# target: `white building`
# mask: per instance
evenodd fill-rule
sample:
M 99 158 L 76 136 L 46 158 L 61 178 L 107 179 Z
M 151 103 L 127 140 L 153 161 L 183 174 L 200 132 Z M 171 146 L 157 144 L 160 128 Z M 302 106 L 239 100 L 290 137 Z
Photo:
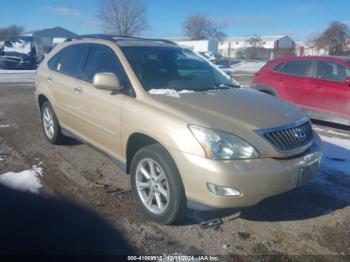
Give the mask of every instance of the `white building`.
M 302 42 L 297 42 L 296 49 L 296 54 L 299 56 L 317 56 L 328 55 L 328 51 L 324 49 L 320 49 L 316 48 L 313 42 L 306 42 L 308 43 Z
M 218 53 L 218 41 L 216 40 L 171 40 L 173 41 L 179 45 L 183 47 L 188 48 L 196 52 L 210 52 L 214 54 L 214 55 Z
M 257 45 L 251 40 L 257 38 L 262 41 L 259 41 L 259 47 L 262 47 L 261 54 L 259 54 L 259 59 L 263 59 L 266 60 L 271 59 L 278 56 L 277 49 L 281 52 L 284 50 L 295 50 L 295 43 L 289 36 L 285 35 L 279 36 L 262 36 L 256 37 L 258 36 L 238 37 L 229 37 L 219 42 L 219 47 L 218 45 L 219 52 L 222 56 L 226 57 L 235 58 L 239 58 L 239 54 L 244 48 L 253 47 Z

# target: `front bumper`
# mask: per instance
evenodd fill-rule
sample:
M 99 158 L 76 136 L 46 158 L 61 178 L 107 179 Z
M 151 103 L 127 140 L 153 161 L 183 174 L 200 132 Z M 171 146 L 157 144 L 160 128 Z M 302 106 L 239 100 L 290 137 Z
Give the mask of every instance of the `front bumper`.
M 21 58 L 3 57 L 1 60 L 1 64 L 2 68 L 7 69 L 32 69 L 36 67 L 36 63 L 30 60 L 26 60 Z
M 207 159 L 193 155 L 177 151 L 170 151 L 176 163 L 182 178 L 187 198 L 193 207 L 193 202 L 201 207 L 216 208 L 222 208 L 245 207 L 254 205 L 265 198 L 288 191 L 307 182 L 315 175 L 321 159 L 322 155 L 320 140 L 316 139 L 314 143 L 306 152 L 299 156 L 287 159 L 282 159 L 266 158 L 250 160 L 220 161 Z M 216 195 L 208 190 L 208 183 L 222 186 L 235 188 L 240 191 L 241 195 L 225 197 Z M 301 176 L 301 171 L 311 164 L 316 167 L 302 177 Z

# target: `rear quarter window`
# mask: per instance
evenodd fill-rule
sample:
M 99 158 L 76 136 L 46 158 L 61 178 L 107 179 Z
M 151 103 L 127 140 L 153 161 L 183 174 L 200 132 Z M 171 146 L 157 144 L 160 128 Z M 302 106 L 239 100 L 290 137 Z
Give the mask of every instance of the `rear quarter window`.
M 316 78 L 324 80 L 327 80 L 341 82 L 345 81 L 346 78 L 350 77 L 350 68 L 342 64 L 337 63 L 332 61 L 325 61 L 319 60 L 321 61 L 317 61 L 317 63 Z
M 51 58 L 48 62 L 48 65 L 49 69 L 54 70 L 52 71 L 57 71 L 57 65 L 59 58 L 61 52 L 58 53 Z

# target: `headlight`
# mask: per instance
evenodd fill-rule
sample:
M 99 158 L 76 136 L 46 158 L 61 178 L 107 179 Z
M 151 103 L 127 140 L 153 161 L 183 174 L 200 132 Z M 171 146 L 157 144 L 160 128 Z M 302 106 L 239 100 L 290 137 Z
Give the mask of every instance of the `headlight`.
M 200 127 L 191 125 L 190 124 L 189 128 L 195 137 L 202 147 L 205 153 L 206 158 L 217 160 L 228 160 L 247 159 L 251 159 L 258 158 L 259 154 L 255 148 L 239 137 L 228 133 Z

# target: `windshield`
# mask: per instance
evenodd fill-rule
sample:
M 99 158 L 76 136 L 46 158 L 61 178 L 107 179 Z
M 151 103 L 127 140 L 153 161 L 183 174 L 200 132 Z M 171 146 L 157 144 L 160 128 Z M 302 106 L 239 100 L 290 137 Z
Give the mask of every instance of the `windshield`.
M 12 38 L 5 41 L 4 46 L 4 52 L 15 52 L 19 53 L 28 54 L 31 52 L 31 48 L 32 42 L 30 38 L 22 37 L 12 37 Z
M 229 78 L 229 77 L 222 73 L 204 59 L 189 50 L 175 47 L 161 47 L 130 46 L 126 47 L 121 47 L 123 51 L 132 67 L 139 78 L 145 90 L 148 91 L 155 89 L 172 89 L 177 91 L 188 90 L 197 92 L 218 89 L 226 89 L 236 87 Z

